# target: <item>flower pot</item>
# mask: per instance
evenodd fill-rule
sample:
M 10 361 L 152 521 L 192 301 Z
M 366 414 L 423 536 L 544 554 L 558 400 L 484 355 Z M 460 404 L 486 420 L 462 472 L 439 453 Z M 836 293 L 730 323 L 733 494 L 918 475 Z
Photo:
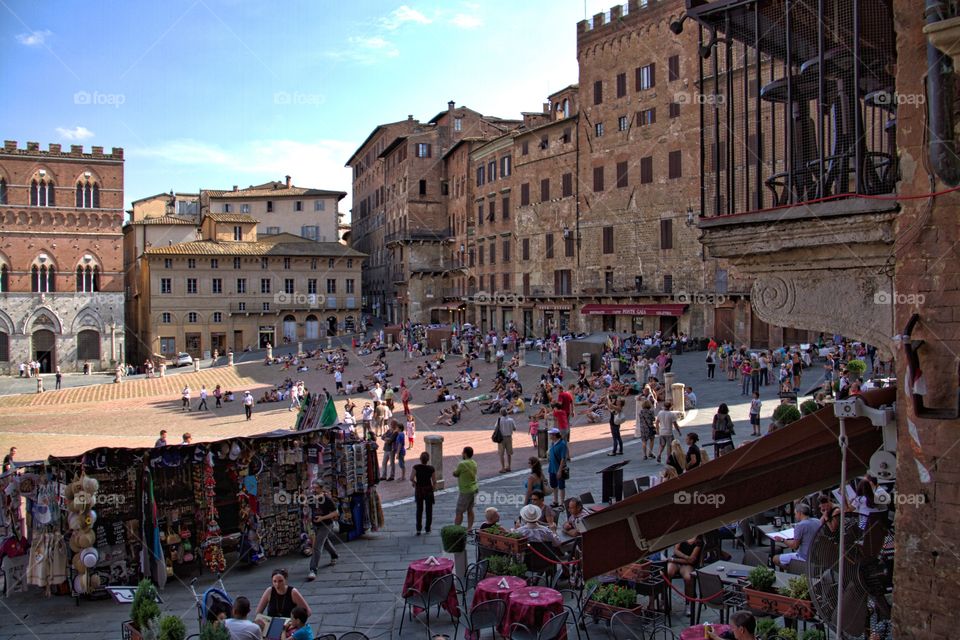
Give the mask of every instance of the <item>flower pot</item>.
M 590 600 L 584 606 L 583 613 L 588 616 L 592 616 L 595 622 L 601 620 L 609 620 L 617 613 L 625 611 L 640 615 L 644 607 L 638 605 L 631 609 L 618 607 L 608 604 Z
M 746 587 L 744 591 L 747 608 L 753 610 L 782 616 L 786 618 L 809 620 L 816 617 L 816 613 L 810 600 L 802 600 L 774 593 L 759 591 Z
M 528 545 L 526 540 L 521 538 L 514 538 L 492 534 L 481 530 L 476 532 L 476 542 L 478 546 L 509 554 L 521 554 L 525 552 Z
M 143 637 L 140 631 L 133 625 L 132 621 L 126 621 L 122 623 L 122 640 L 143 640 Z

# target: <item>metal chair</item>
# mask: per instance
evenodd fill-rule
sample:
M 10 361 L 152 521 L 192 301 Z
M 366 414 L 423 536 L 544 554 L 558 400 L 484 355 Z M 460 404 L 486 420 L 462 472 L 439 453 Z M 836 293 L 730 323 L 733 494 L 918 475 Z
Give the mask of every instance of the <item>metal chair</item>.
M 348 632 L 340 636 L 340 640 L 370 640 L 364 633 L 354 631 L 352 632 Z
M 638 595 L 650 597 L 650 609 L 662 614 L 670 625 L 672 625 L 671 610 L 671 592 L 664 576 L 666 569 L 666 560 L 652 563 L 651 572 L 647 578 L 636 582 L 634 588 Z
M 719 611 L 721 624 L 726 623 L 728 613 L 731 608 L 731 595 L 718 575 L 697 572 L 697 581 L 700 599 L 716 595 L 708 600 L 697 603 L 694 624 L 698 624 L 704 607 Z
M 525 554 L 524 563 L 528 569 L 527 573 L 532 575 L 538 585 L 543 582 L 546 587 L 554 587 L 559 577 L 558 565 L 551 560 L 562 560 L 555 547 L 550 544 L 539 541 L 531 541 Z
M 314 640 L 337 640 L 337 635 L 332 633 L 326 634 L 320 634 L 320 625 L 317 625 L 317 629 L 315 633 Z
M 565 595 L 570 595 L 577 608 L 567 604 L 563 605 L 569 613 L 575 624 L 577 630 L 578 638 L 580 638 L 580 629 L 583 629 L 588 640 L 589 636 L 584 615 L 584 606 L 591 598 L 599 587 L 599 582 L 593 582 L 584 590 L 579 591 L 572 589 L 563 589 L 559 591 Z
M 399 632 L 402 633 L 403 619 L 409 607 L 410 618 L 413 619 L 413 608 L 422 608 L 426 614 L 426 632 L 430 638 L 430 608 L 434 606 L 439 607 L 446 602 L 454 583 L 454 574 L 447 574 L 434 581 L 425 594 L 412 588 L 410 594 L 404 597 L 404 605 Z
M 657 619 L 662 620 L 662 618 L 653 618 L 648 615 L 639 615 L 629 611 L 622 611 L 613 615 L 610 621 L 610 633 L 615 640 L 646 640 L 648 631 L 658 628 Z
M 794 558 L 790 562 L 786 568 L 786 572 L 795 575 L 807 575 L 807 566 L 806 561 Z
M 470 589 L 474 589 L 481 580 L 485 578 L 488 568 L 488 560 L 481 560 L 468 566 L 462 580 L 459 576 L 455 576 L 456 587 L 458 593 L 461 597 L 464 609 L 468 610 L 467 595 Z
M 561 635 L 565 628 L 570 613 L 566 610 L 561 613 L 553 616 L 547 622 L 543 624 L 538 634 L 534 632 L 521 623 L 514 623 L 509 630 L 511 640 L 557 640 Z
M 676 640 L 678 635 L 670 628 L 666 626 L 658 626 L 651 630 L 650 634 L 646 638 L 646 640 Z
M 505 615 L 506 603 L 502 598 L 481 602 L 468 611 L 465 608 L 461 618 L 464 622 L 465 631 L 475 633 L 474 640 L 479 640 L 483 629 L 490 628 L 494 630 L 494 638 L 496 638 L 496 630 Z M 455 621 L 454 638 L 456 638 L 460 622 L 459 618 Z

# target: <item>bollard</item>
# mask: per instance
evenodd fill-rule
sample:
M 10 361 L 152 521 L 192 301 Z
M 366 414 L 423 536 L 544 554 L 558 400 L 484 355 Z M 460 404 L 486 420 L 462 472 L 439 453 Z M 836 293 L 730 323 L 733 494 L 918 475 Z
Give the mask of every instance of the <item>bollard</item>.
M 582 360 L 585 366 L 585 371 L 586 375 L 591 375 L 591 367 L 592 359 L 590 353 L 584 353 L 582 356 Z
M 272 361 L 273 359 L 273 348 L 271 344 L 267 342 L 266 349 L 266 359 Z
M 664 385 L 667 389 L 671 389 L 674 382 L 675 374 L 671 372 L 664 372 L 662 375 Z
M 228 351 L 228 366 L 234 366 L 234 354 L 231 350 L 229 353 Z
M 537 447 L 538 457 L 545 460 L 548 456 L 549 443 L 548 434 L 548 430 L 545 426 L 541 426 L 538 428 L 537 439 Z
M 297 354 L 298 356 L 302 356 L 304 352 L 303 349 L 303 342 L 298 340 L 297 345 Z
M 521 367 L 526 365 L 526 348 L 524 343 L 520 343 L 519 350 L 519 363 Z
M 685 385 L 682 383 L 674 383 L 670 386 L 671 398 L 673 402 L 673 411 L 677 411 L 683 413 L 685 412 L 685 402 L 684 393 Z
M 326 348 L 327 350 L 331 350 L 333 349 L 332 336 L 327 336 L 327 344 Z
M 194 372 L 199 372 L 200 370 L 200 362 L 199 358 L 193 360 L 193 368 Z
M 443 460 L 443 436 L 438 434 L 432 434 L 423 437 L 426 452 L 430 455 L 430 464 L 434 467 L 436 475 L 436 489 L 444 489 Z

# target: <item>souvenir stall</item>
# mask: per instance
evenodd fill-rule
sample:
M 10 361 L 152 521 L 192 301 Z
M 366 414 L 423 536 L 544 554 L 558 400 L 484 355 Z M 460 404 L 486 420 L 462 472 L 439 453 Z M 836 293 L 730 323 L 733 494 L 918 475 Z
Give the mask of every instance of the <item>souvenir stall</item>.
M 32 463 L 19 466 L 16 472 L 9 472 L 0 477 L 0 594 L 5 596 L 16 591 L 26 591 L 30 584 L 42 587 L 48 594 L 60 591 L 66 587 L 66 551 L 63 539 L 58 533 L 63 515 L 58 504 L 60 485 L 46 474 L 42 464 Z

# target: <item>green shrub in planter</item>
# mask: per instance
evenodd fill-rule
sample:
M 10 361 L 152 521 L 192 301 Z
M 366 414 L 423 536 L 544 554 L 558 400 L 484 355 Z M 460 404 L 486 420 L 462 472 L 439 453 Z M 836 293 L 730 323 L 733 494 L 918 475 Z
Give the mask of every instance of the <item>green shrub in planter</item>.
M 159 640 L 185 640 L 186 636 L 186 626 L 182 619 L 173 615 L 165 615 L 160 619 L 159 628 Z
M 862 360 L 858 359 L 854 359 L 849 361 L 846 365 L 846 369 L 850 372 L 850 374 L 856 378 L 860 378 L 867 369 L 866 363 Z
M 809 415 L 819 410 L 819 406 L 816 401 L 811 399 L 805 401 L 800 405 L 800 409 L 802 416 Z
M 616 607 L 627 609 L 632 609 L 636 607 L 636 599 L 637 595 L 635 590 L 614 584 L 608 584 L 599 587 L 592 597 L 593 601 Z
M 752 569 L 748 575 L 749 584 L 751 589 L 764 592 L 776 592 L 774 587 L 776 580 L 776 575 L 774 569 L 764 566 L 757 566 Z
M 500 555 L 488 556 L 488 574 L 492 576 L 510 576 L 523 577 L 526 573 L 526 566 L 520 563 L 515 562 L 510 556 Z
M 781 630 L 773 618 L 763 618 L 756 621 L 755 636 L 758 640 L 776 640 L 778 633 Z
M 230 632 L 221 624 L 205 624 L 199 636 L 199 640 L 231 640 Z
M 802 634 L 800 640 L 826 640 L 825 634 L 822 630 L 816 629 L 806 629 Z
M 791 598 L 802 600 L 810 600 L 810 595 L 808 582 L 806 576 L 798 576 L 793 578 L 789 579 L 787 588 L 780 591 L 781 594 Z
M 466 545 L 466 528 L 459 525 L 445 525 L 440 532 L 442 545 L 444 552 L 451 553 L 464 552 Z
M 798 640 L 798 634 L 796 630 L 791 628 L 782 628 L 777 631 L 777 635 L 774 637 L 778 640 Z
M 134 626 L 139 630 L 145 630 L 150 620 L 160 617 L 161 613 L 159 606 L 156 601 L 157 591 L 153 583 L 149 579 L 144 579 L 139 583 L 131 605 L 131 620 Z
M 800 419 L 802 414 L 794 404 L 780 404 L 774 411 L 772 419 L 782 426 L 786 426 Z

